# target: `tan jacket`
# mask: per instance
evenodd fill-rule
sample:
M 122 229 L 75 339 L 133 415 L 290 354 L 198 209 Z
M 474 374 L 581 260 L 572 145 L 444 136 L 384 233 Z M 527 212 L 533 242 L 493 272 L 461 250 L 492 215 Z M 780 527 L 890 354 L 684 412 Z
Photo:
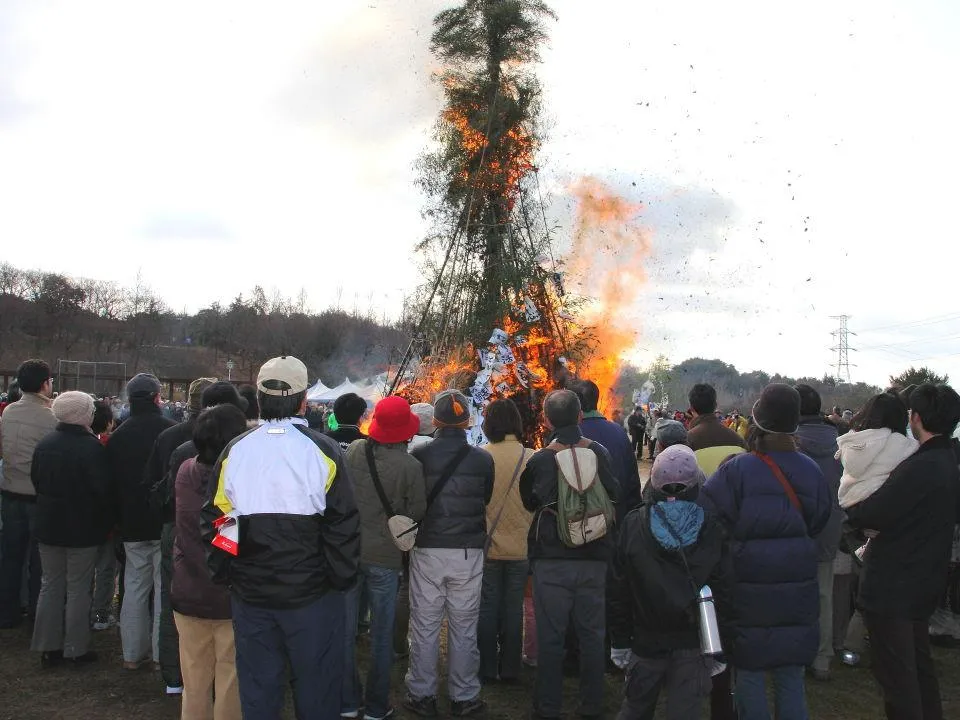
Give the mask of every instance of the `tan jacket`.
M 494 532 L 488 555 L 490 560 L 527 560 L 527 537 L 533 514 L 525 510 L 519 492 L 519 476 L 534 453 L 532 449 L 524 448 L 514 435 L 507 435 L 502 442 L 490 444 L 484 447 L 494 458 L 495 476 L 493 495 L 486 509 L 486 517 L 488 533 L 503 507 L 499 522 Z M 522 449 L 524 457 L 511 491 L 507 494 Z
M 49 406 L 50 402 L 46 397 L 32 393 L 24 393 L 20 400 L 6 407 L 0 420 L 0 436 L 3 458 L 3 477 L 0 483 L 0 490 L 26 496 L 36 496 L 35 490 L 31 480 L 31 468 L 34 449 L 40 440 L 56 428 L 57 421 Z

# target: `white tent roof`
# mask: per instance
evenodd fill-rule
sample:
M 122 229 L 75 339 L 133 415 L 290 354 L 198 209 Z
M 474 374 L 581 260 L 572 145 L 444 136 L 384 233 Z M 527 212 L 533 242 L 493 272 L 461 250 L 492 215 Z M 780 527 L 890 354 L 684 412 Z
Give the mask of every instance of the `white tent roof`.
M 317 384 L 307 389 L 307 400 L 311 402 L 316 401 L 321 395 L 330 390 L 331 389 L 326 386 L 318 379 Z
M 364 389 L 351 382 L 349 378 L 345 378 L 343 383 L 332 389 L 328 389 L 324 392 L 311 399 L 315 401 L 325 402 L 334 400 L 343 395 L 349 393 L 354 393 L 361 396 Z

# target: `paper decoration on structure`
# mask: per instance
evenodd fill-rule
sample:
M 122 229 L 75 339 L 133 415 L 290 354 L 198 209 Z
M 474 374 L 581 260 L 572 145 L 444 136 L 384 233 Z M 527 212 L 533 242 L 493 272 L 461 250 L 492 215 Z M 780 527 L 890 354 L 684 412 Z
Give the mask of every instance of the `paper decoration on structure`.
M 479 361 L 482 368 L 487 369 L 492 368 L 492 367 L 496 361 L 496 355 L 493 350 L 479 349 L 478 352 Z
M 551 278 L 557 293 L 562 298 L 565 294 L 565 290 L 563 284 L 562 273 L 558 272 L 553 272 Z
M 491 387 L 487 384 L 480 385 L 474 384 L 470 391 L 471 399 L 476 406 L 481 407 L 487 403 L 492 393 Z
M 566 311 L 562 309 L 558 311 L 557 316 L 562 319 L 572 322 L 575 321 L 575 317 Z
M 517 362 L 514 367 L 514 372 L 517 380 L 524 388 L 528 388 L 531 378 L 531 374 L 525 363 L 521 362 Z
M 495 328 L 492 332 L 490 339 L 487 341 L 491 344 L 497 345 L 506 343 L 509 337 L 508 333 L 501 329 Z
M 516 361 L 513 353 L 510 348 L 505 345 L 498 345 L 496 350 L 497 356 L 497 360 L 504 365 L 511 365 Z
M 527 298 L 524 300 L 525 312 L 525 317 L 528 322 L 535 322 L 541 320 L 541 315 L 531 298 Z
M 506 382 L 502 382 L 497 385 L 495 389 L 498 393 L 502 395 L 506 395 L 510 390 L 510 385 Z
M 514 344 L 519 347 L 524 347 L 527 343 L 527 339 L 526 335 L 520 334 L 514 335 Z

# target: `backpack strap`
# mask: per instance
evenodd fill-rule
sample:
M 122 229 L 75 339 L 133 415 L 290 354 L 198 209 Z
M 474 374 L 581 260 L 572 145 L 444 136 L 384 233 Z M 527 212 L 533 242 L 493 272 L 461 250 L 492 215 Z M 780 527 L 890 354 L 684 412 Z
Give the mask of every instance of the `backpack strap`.
M 383 488 L 376 466 L 374 454 L 373 442 L 369 438 L 365 440 L 365 452 L 373 483 L 382 505 L 387 518 L 393 517 L 395 514 Z
M 757 452 L 753 453 L 766 464 L 770 469 L 783 488 L 790 502 L 797 511 L 803 515 L 802 506 L 794 489 L 777 463 L 768 455 Z
M 471 448 L 468 444 L 464 444 L 443 470 L 440 477 L 437 481 L 426 499 L 426 506 L 428 510 L 447 482 L 465 457 L 470 452 Z

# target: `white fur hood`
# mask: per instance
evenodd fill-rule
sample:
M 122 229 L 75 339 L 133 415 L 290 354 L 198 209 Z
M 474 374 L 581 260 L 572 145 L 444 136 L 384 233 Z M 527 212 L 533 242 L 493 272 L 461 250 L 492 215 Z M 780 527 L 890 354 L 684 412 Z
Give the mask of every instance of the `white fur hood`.
M 866 498 L 881 485 L 899 464 L 916 452 L 919 446 L 918 441 L 887 429 L 871 429 L 857 432 L 851 432 L 839 437 L 836 458 L 840 460 L 844 470 L 840 491 L 840 503 L 842 507 L 847 507 Z

